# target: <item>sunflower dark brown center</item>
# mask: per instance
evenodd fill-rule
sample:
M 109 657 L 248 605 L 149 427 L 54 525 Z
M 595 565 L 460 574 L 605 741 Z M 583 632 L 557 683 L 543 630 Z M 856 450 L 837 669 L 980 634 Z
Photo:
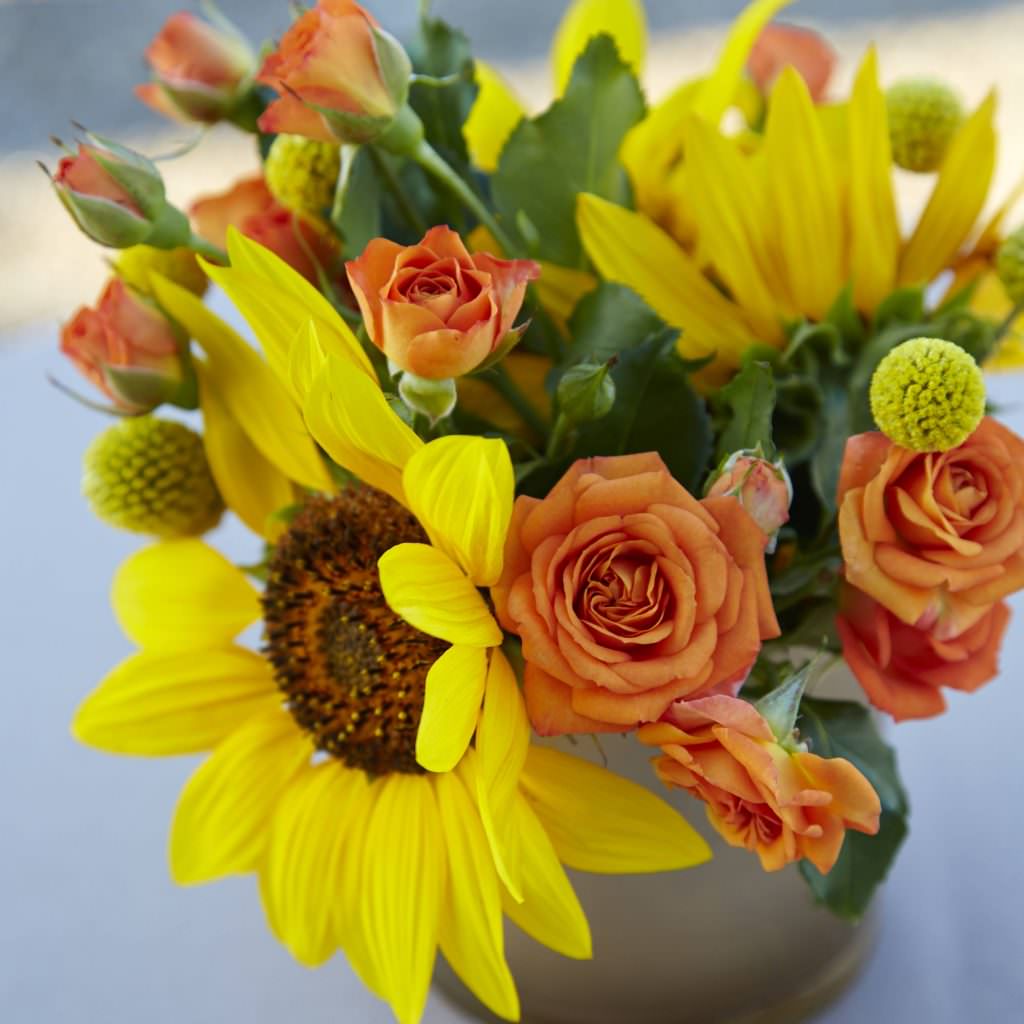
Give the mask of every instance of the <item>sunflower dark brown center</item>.
M 380 586 L 376 561 L 386 550 L 401 542 L 425 542 L 427 538 L 412 515 L 389 497 L 374 489 L 349 489 L 333 499 L 311 498 L 275 546 L 264 595 L 265 651 L 295 721 L 312 736 L 315 746 L 353 767 L 375 774 L 420 771 L 415 759 L 415 740 L 423 705 L 426 674 L 446 645 L 414 629 L 388 607 Z

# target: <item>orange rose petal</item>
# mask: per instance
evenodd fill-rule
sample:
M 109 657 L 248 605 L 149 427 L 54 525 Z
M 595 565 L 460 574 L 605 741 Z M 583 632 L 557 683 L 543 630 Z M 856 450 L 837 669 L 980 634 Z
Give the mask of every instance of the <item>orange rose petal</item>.
M 660 747 L 678 743 L 682 739 L 687 739 L 687 734 L 669 722 L 660 721 L 642 725 L 637 731 L 636 736 L 639 741 L 647 746 Z
M 744 734 L 752 738 L 770 741 L 774 738 L 768 723 L 748 701 L 726 696 L 716 695 L 681 702 L 673 706 L 668 716 L 676 728 L 689 732 L 705 723 L 713 723 Z
M 761 792 L 754 783 L 745 767 L 727 750 L 717 743 L 700 747 L 689 750 L 693 757 L 692 771 L 708 780 L 711 784 L 732 794 L 747 802 L 758 803 L 762 801 Z
M 905 490 L 895 486 L 893 490 L 899 514 L 896 524 L 899 533 L 903 539 L 919 547 L 932 548 L 947 546 L 953 549 L 946 557 L 978 556 L 981 552 L 983 547 L 975 541 L 962 538 L 952 530 L 947 522 L 937 522 L 929 517 Z M 934 558 L 947 554 L 939 549 L 929 556 Z
M 502 575 L 499 581 L 491 587 L 490 591 L 498 620 L 504 629 L 509 632 L 515 632 L 515 625 L 508 613 L 508 596 L 512 585 L 519 576 L 529 572 L 530 556 L 521 541 L 520 534 L 523 522 L 531 510 L 540 503 L 538 499 L 527 496 L 520 496 L 515 500 L 506 539 Z
M 700 675 L 693 679 L 678 679 L 669 684 L 632 695 L 618 695 L 599 688 L 589 689 L 573 689 L 572 694 L 572 706 L 579 713 L 595 719 L 632 728 L 643 722 L 657 721 L 673 701 L 701 688 L 710 672 L 710 665 L 707 665 Z
M 806 776 L 815 789 L 825 791 L 833 795 L 830 810 L 842 817 L 848 826 L 869 834 L 877 834 L 881 809 L 880 799 L 872 786 L 855 765 L 843 758 L 823 758 L 810 752 L 799 752 L 791 756 L 792 760 Z
M 987 605 L 999 601 L 1024 587 L 1024 552 L 1011 557 L 1003 567 L 1003 573 L 997 577 L 974 586 L 963 589 L 959 595 L 963 600 L 975 605 Z
M 850 490 L 863 487 L 876 476 L 892 446 L 892 442 L 881 432 L 873 431 L 850 437 L 845 446 L 838 487 L 837 503 L 841 503 L 844 497 Z
M 817 816 L 818 835 L 812 836 L 801 836 L 798 841 L 801 855 L 811 862 L 822 874 L 829 874 L 839 856 L 845 837 L 845 831 L 842 823 L 831 815 L 823 813 Z
M 528 715 L 535 731 L 542 736 L 584 733 L 624 732 L 624 728 L 618 725 L 585 717 L 575 711 L 571 702 L 572 689 L 531 663 L 526 663 L 523 690 Z
M 565 536 L 573 529 L 574 523 L 575 490 L 577 481 L 583 475 L 590 460 L 578 460 L 569 469 L 543 500 L 533 507 L 522 523 L 520 538 L 523 547 L 532 554 L 542 542 L 552 537 Z
M 535 611 L 532 600 L 532 584 L 529 576 L 523 575 L 515 582 L 509 594 L 508 614 L 516 625 L 516 629 L 522 640 L 524 657 L 528 662 L 533 663 L 567 684 L 584 685 L 583 681 L 579 680 L 558 648 L 546 624 Z
M 258 119 L 258 125 L 261 131 L 268 134 L 281 133 L 300 135 L 313 140 L 330 143 L 337 141 L 319 113 L 291 94 L 285 94 L 272 101 Z

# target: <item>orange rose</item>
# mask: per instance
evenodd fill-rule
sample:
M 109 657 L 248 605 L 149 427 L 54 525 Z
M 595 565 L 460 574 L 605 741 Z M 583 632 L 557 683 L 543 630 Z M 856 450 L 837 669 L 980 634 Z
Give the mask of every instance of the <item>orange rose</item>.
M 458 234 L 444 225 L 430 229 L 419 244 L 406 247 L 382 238 L 372 240 L 359 258 L 346 264 L 350 284 L 360 307 L 370 339 L 395 365 L 417 376 L 432 379 L 454 378 L 470 372 L 492 357 L 513 345 L 520 335 L 512 326 L 522 304 L 528 282 L 539 277 L 540 267 L 531 260 L 500 260 L 486 253 L 469 253 Z
M 654 762 L 658 776 L 668 785 L 683 788 L 706 804 L 709 821 L 729 844 L 756 852 L 765 871 L 774 871 L 805 857 L 823 874 L 830 872 L 841 850 L 847 827 L 870 835 L 878 832 L 881 809 L 879 796 L 853 763 L 841 758 L 826 759 L 808 752 L 787 750 L 777 742 L 767 722 L 750 703 L 733 697 L 720 695 L 674 703 L 663 721 L 641 727 L 637 737 L 647 745 L 660 747 L 663 753 Z
M 63 328 L 61 334 L 61 350 L 90 381 L 112 400 L 119 410 L 131 413 L 145 412 L 174 397 L 182 387 L 185 376 L 182 360 L 183 339 L 155 305 L 115 276 L 107 283 L 95 308 L 81 307 Z
M 279 42 L 278 48 L 267 57 L 256 79 L 281 93 L 259 118 L 259 127 L 263 132 L 297 134 L 322 141 L 371 142 L 390 127 L 406 102 L 412 70 L 408 56 L 394 38 L 379 28 L 373 16 L 352 0 L 321 0 L 294 22 Z
M 1002 601 L 986 609 L 972 625 L 957 636 L 946 638 L 942 636 L 944 623 L 940 620 L 926 630 L 905 624 L 870 597 L 847 584 L 842 591 L 837 627 L 843 645 L 844 657 L 872 704 L 892 715 L 897 721 L 935 716 L 945 710 L 946 703 L 941 691 L 942 686 L 971 693 L 993 678 L 998 672 L 998 654 L 1010 616 L 1009 607 Z
M 960 635 L 985 615 L 990 605 L 1024 586 L 1024 442 L 993 419 L 987 417 L 961 446 L 938 453 L 917 453 L 895 445 L 881 433 L 871 432 L 848 439 L 839 484 L 839 528 L 847 580 L 905 623 L 927 629 L 942 620 L 940 641 Z
M 681 696 L 739 689 L 765 639 L 779 635 L 764 569 L 764 537 L 735 497 L 696 499 L 674 480 L 657 453 L 577 460 L 544 500 L 518 497 L 509 529 L 502 580 L 492 590 L 501 625 L 521 636 L 526 663 L 524 681 L 527 705 L 535 730 L 546 735 L 574 732 L 623 731 L 659 718 Z
M 829 81 L 836 62 L 836 53 L 821 35 L 811 30 L 784 24 L 769 24 L 764 28 L 755 42 L 748 57 L 747 68 L 759 90 L 764 94 L 769 93 L 776 78 L 785 66 L 793 66 L 804 80 L 815 104 L 823 102 Z
M 239 181 L 224 193 L 199 199 L 191 207 L 190 214 L 198 236 L 221 248 L 225 248 L 228 226 L 234 226 L 243 234 L 269 249 L 315 285 L 319 280 L 318 266 L 326 272 L 328 277 L 334 277 L 339 254 L 333 237 L 311 221 L 279 204 L 270 193 L 263 178 L 258 175 Z
M 213 123 L 228 115 L 234 107 L 255 69 L 255 59 L 247 44 L 238 34 L 209 24 L 187 12 L 178 12 L 170 17 L 145 51 L 145 57 L 153 71 L 154 81 L 134 88 L 136 96 L 160 113 L 178 120 Z

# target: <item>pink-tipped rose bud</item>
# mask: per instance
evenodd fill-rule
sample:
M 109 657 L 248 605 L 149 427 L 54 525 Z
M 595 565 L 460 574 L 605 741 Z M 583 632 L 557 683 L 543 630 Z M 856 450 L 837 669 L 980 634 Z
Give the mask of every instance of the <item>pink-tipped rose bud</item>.
M 411 63 L 403 48 L 392 36 L 380 29 L 373 17 L 353 0 L 322 0 L 303 14 L 282 37 L 276 50 L 267 57 L 256 79 L 276 89 L 280 95 L 258 119 L 261 131 L 302 135 L 313 139 L 361 144 L 380 138 L 404 113 L 412 71 Z
M 350 284 L 361 310 L 370 339 L 397 367 L 419 377 L 437 380 L 462 376 L 495 359 L 512 347 L 522 334 L 512 326 L 522 304 L 527 283 L 540 275 L 539 265 L 530 260 L 502 260 L 485 253 L 469 254 L 458 234 L 446 226 L 432 227 L 419 244 L 405 247 L 384 238 L 373 239 L 359 258 L 346 264 Z
M 779 529 L 789 520 L 789 510 L 793 495 L 792 485 L 781 459 L 773 461 L 764 458 L 759 451 L 741 450 L 728 457 L 710 483 L 706 491 L 707 497 L 730 496 L 736 497 L 766 537 L 766 546 L 769 553 L 774 551 Z
M 214 26 L 187 12 L 178 12 L 170 17 L 144 52 L 153 74 L 153 81 L 135 87 L 135 94 L 153 109 L 176 120 L 214 123 L 230 115 L 242 97 L 247 93 L 256 69 L 255 56 L 245 40 L 224 21 Z
M 61 331 L 61 350 L 89 380 L 107 396 L 118 410 L 132 414 L 144 413 L 167 401 L 187 406 L 193 404 L 189 398 L 194 382 L 187 361 L 186 339 L 155 304 L 114 276 L 106 285 L 95 307 L 81 307 Z
M 814 103 L 822 103 L 836 62 L 836 53 L 821 35 L 809 29 L 785 24 L 772 23 L 765 27 L 755 42 L 748 58 L 747 68 L 760 92 L 765 95 L 770 92 L 773 83 L 785 66 L 792 66 L 804 80 Z
M 156 166 L 145 157 L 112 141 L 90 133 L 75 153 L 62 158 L 51 181 L 56 193 L 83 232 L 99 244 L 115 248 L 123 248 L 145 242 L 159 248 L 174 248 L 185 244 L 189 237 L 187 219 L 167 202 L 163 180 Z

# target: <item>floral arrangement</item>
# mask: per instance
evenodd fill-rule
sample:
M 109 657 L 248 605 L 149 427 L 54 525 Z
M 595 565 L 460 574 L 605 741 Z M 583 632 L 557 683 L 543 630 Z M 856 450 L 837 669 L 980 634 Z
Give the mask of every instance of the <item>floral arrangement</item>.
M 865 56 L 848 97 L 828 99 L 833 51 L 811 31 L 770 23 L 784 0 L 755 0 L 733 25 L 715 66 L 651 104 L 641 88 L 645 20 L 636 0 L 575 0 L 554 44 L 555 99 L 537 116 L 424 4 L 418 36 L 407 50 L 353 0 L 317 0 L 261 56 L 215 11 L 173 14 L 145 52 L 153 76 L 137 95 L 160 113 L 198 128 L 228 121 L 252 135 L 262 170 L 182 210 L 170 203 L 156 163 L 89 131 L 61 158 L 51 184 L 81 230 L 118 254 L 103 294 L 64 324 L 60 348 L 118 418 L 85 451 L 84 495 L 101 519 L 152 538 L 115 572 L 112 608 L 137 651 L 112 670 L 76 713 L 74 735 L 98 749 L 143 756 L 209 752 L 182 792 L 170 833 L 171 872 L 181 884 L 255 871 L 271 930 L 303 964 L 319 965 L 338 950 L 403 1023 L 420 1019 L 438 947 L 465 984 L 498 1016 L 517 1020 L 520 1006 L 503 951 L 503 918 L 569 958 L 591 955 L 589 927 L 564 868 L 618 874 L 693 868 L 712 855 L 708 843 L 655 792 L 661 783 L 687 791 L 725 842 L 749 850 L 769 872 L 797 863 L 815 899 L 851 920 L 862 915 L 907 832 L 907 798 L 867 703 L 814 695 L 824 669 L 844 658 L 868 704 L 898 721 L 941 714 L 947 689 L 971 692 L 995 677 L 1009 594 L 1024 586 L 1024 443 L 988 413 L 981 369 L 1020 365 L 1024 235 L 1004 230 L 1012 199 L 981 221 L 996 158 L 992 96 L 970 114 L 941 82 L 906 81 L 882 90 L 874 51 Z M 580 735 L 646 745 L 653 761 L 650 789 L 543 739 Z M 236 566 L 203 538 L 228 512 L 255 535 L 253 561 Z M 931 198 L 907 233 L 897 210 L 895 179 L 906 173 L 932 176 Z M 211 281 L 235 309 L 234 327 L 202 301 Z

